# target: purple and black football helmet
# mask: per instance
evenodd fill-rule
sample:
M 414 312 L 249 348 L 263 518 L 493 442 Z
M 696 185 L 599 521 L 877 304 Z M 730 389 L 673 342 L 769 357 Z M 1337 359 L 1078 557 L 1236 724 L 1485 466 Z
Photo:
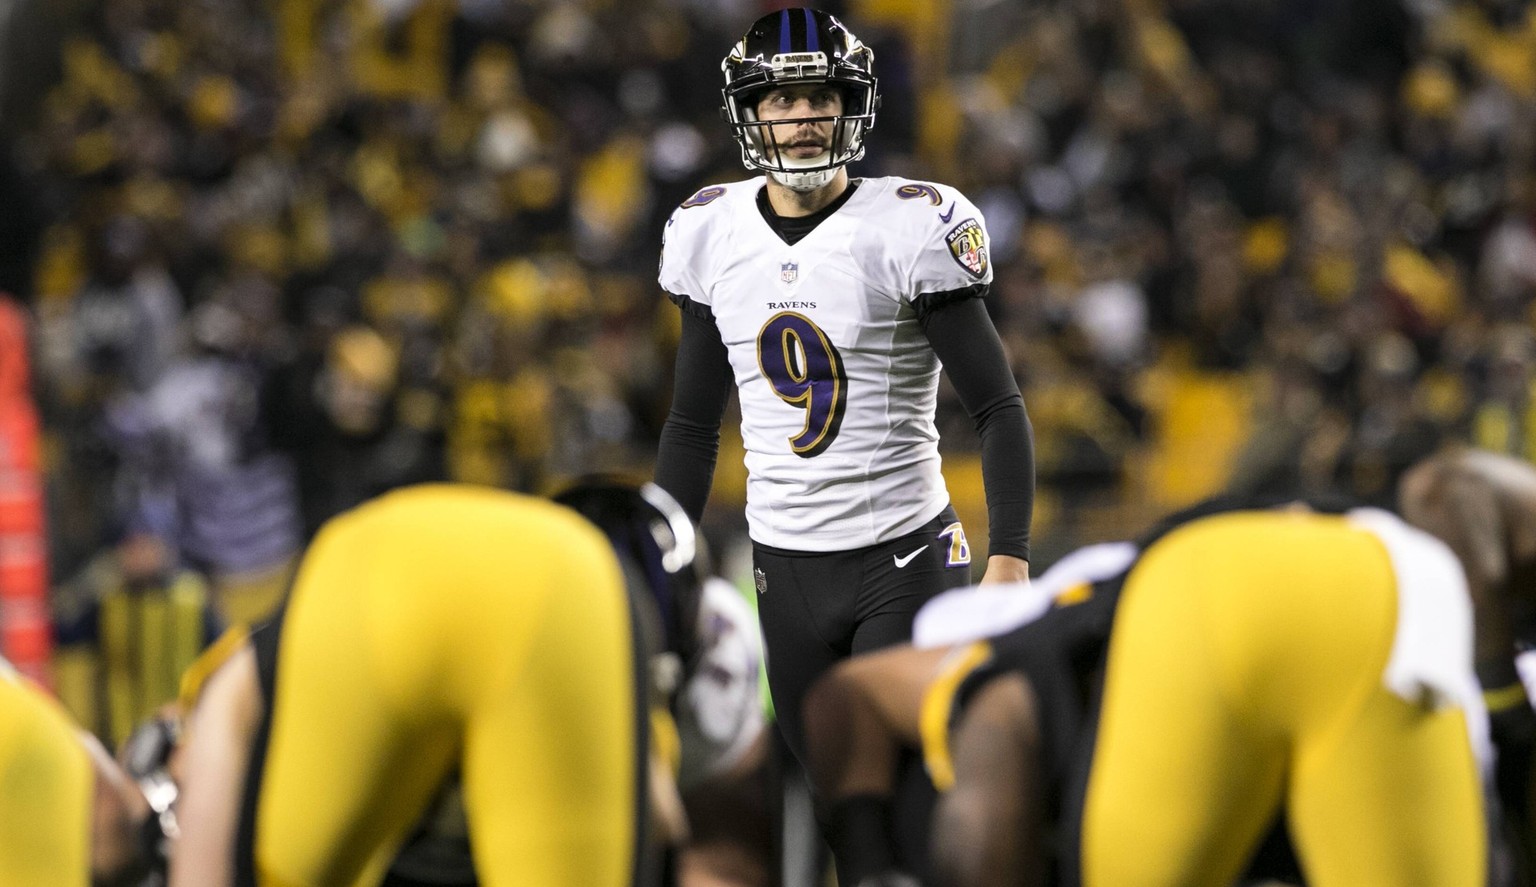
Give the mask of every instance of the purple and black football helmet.
M 610 475 L 591 475 L 579 479 L 552 498 L 554 502 L 569 507 L 598 527 L 607 537 L 623 567 L 631 596 L 643 610 L 653 611 L 662 637 L 655 639 L 653 653 L 670 652 L 678 655 L 684 667 L 691 666 L 698 652 L 697 625 L 703 583 L 702 559 L 695 527 L 679 503 L 654 483 L 638 483 Z
M 836 169 L 863 156 L 865 133 L 872 127 L 880 100 L 873 70 L 873 52 L 831 14 L 806 8 L 789 8 L 760 17 L 724 59 L 723 114 L 741 148 L 744 166 L 768 171 L 779 183 L 796 190 L 812 190 L 830 181 Z M 766 121 L 757 120 L 756 101 L 770 88 L 801 84 L 828 84 L 841 90 L 844 112 L 837 117 Z M 804 161 L 784 157 L 774 142 L 770 125 L 835 120 L 830 150 L 819 157 Z

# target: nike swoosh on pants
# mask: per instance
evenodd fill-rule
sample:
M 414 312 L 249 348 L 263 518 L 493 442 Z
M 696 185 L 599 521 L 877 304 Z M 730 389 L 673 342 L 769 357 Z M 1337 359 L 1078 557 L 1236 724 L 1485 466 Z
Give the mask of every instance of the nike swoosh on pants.
M 926 543 L 925 545 L 904 556 L 893 556 L 893 562 L 897 568 L 903 568 L 909 563 L 918 555 L 929 547 Z

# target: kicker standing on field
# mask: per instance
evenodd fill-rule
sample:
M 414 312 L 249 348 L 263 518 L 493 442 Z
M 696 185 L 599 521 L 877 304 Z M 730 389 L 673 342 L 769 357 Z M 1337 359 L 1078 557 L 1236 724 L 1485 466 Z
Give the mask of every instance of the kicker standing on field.
M 978 209 L 952 187 L 897 178 L 850 179 L 845 165 L 861 156 L 879 101 L 871 51 L 831 15 L 797 7 L 761 17 L 722 62 L 724 108 L 746 164 L 767 176 L 701 189 L 672 214 L 665 233 L 659 283 L 684 313 L 672 408 L 661 438 L 655 479 L 697 520 L 704 510 L 718 451 L 719 428 L 733 376 L 739 393 L 748 474 L 747 510 L 771 690 L 779 722 L 796 756 L 805 761 L 799 701 L 814 678 L 842 658 L 907 640 L 916 609 L 941 590 L 968 584 L 971 552 L 944 485 L 934 416 L 941 363 L 980 432 L 991 546 L 983 582 L 1027 581 L 1034 474 L 1029 422 L 1015 380 L 983 301 L 992 277 L 986 231 Z

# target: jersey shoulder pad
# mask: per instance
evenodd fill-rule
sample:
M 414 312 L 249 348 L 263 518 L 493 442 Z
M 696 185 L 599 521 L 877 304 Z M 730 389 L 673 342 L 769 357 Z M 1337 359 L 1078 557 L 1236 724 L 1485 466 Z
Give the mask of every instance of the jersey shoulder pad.
M 707 186 L 700 189 L 678 206 L 669 217 L 663 230 L 661 256 L 658 279 L 662 289 L 676 297 L 684 296 L 701 304 L 708 304 L 710 270 L 718 252 L 714 243 L 728 239 L 730 227 L 744 197 L 750 199 L 752 181 Z
M 879 211 L 894 235 L 915 260 L 912 268 L 913 286 L 920 292 L 942 291 L 990 282 L 992 275 L 988 234 L 980 210 L 956 188 L 944 184 L 892 177 L 884 181 L 885 188 L 879 199 Z
M 942 209 L 957 192 L 950 186 L 940 183 L 923 180 L 917 180 L 891 175 L 884 180 L 892 196 L 898 200 L 915 208 L 929 207 Z
M 958 189 L 946 184 L 891 176 L 880 181 L 888 195 L 882 199 L 882 211 L 901 214 L 893 217 L 916 223 L 920 227 L 935 227 L 949 223 L 961 213 L 976 213 L 976 208 Z
M 675 222 L 690 221 L 696 224 L 707 218 L 719 215 L 722 211 L 729 212 L 732 206 L 744 200 L 754 200 L 757 189 L 761 186 L 762 179 L 756 178 L 741 181 L 713 184 L 700 188 L 678 205 L 671 217 Z
M 724 236 L 738 213 L 756 209 L 742 205 L 751 203 L 755 198 L 755 180 L 706 186 L 698 190 L 678 206 L 667 220 L 663 233 L 663 244 L 666 249 L 686 251 L 696 249 L 713 238 Z

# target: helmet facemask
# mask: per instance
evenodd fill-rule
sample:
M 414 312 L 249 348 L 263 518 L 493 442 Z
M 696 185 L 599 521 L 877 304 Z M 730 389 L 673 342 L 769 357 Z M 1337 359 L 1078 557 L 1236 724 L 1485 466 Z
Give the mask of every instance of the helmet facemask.
M 722 90 L 723 114 L 741 148 L 744 166 L 760 169 L 788 188 L 800 191 L 814 190 L 831 181 L 837 169 L 863 156 L 865 132 L 872 126 L 879 100 L 876 80 L 872 74 L 873 53 L 831 16 L 811 10 L 787 10 L 762 17 L 721 63 L 727 85 Z M 842 113 L 837 116 L 760 120 L 757 111 L 757 101 L 773 88 L 795 85 L 828 86 L 836 89 L 842 97 Z M 832 122 L 829 148 L 813 158 L 787 157 L 774 133 L 792 132 L 796 125 Z

